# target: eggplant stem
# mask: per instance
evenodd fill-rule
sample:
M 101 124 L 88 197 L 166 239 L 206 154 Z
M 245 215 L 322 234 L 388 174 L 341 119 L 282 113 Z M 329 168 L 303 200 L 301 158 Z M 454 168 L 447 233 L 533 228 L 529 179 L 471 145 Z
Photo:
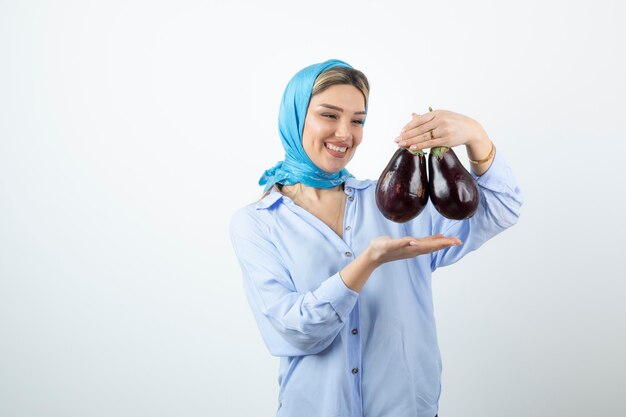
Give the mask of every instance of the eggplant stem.
M 431 148 L 431 154 L 437 158 L 437 159 L 441 159 L 443 155 L 447 152 L 449 148 L 444 146 L 438 146 L 440 147 L 435 147 Z
M 425 154 L 423 151 L 424 150 L 415 150 L 407 149 L 411 154 L 421 156 Z

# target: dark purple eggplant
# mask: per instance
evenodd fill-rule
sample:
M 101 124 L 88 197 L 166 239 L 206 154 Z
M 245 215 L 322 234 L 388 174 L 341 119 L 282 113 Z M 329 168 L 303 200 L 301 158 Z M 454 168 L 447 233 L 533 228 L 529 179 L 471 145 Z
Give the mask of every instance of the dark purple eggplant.
M 376 202 L 379 209 L 386 218 L 395 222 L 402 223 L 414 218 L 423 210 L 428 201 L 428 183 L 426 167 L 426 158 L 423 152 L 419 151 L 415 154 L 403 148 L 399 148 L 394 154 L 379 178 L 376 189 Z
M 437 147 L 431 149 L 428 162 L 429 175 L 430 198 L 437 211 L 445 217 L 450 219 L 461 220 L 471 217 L 477 210 L 480 200 L 480 196 L 476 182 L 469 172 L 465 169 L 452 149 L 445 147 Z

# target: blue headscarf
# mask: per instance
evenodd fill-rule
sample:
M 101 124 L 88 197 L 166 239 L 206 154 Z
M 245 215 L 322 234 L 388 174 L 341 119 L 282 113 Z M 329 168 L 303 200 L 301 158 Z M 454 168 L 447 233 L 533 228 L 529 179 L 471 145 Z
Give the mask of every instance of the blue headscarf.
M 265 190 L 269 190 L 276 182 L 285 185 L 292 185 L 299 182 L 305 185 L 320 188 L 333 188 L 343 183 L 348 178 L 353 177 L 346 169 L 333 173 L 326 172 L 317 167 L 309 158 L 302 145 L 302 137 L 304 124 L 313 86 L 318 75 L 331 67 L 342 67 L 353 68 L 348 64 L 339 60 L 332 59 L 321 63 L 309 66 L 299 71 L 289 82 L 283 95 L 279 113 L 279 131 L 283 147 L 285 151 L 285 159 L 279 162 L 273 167 L 265 171 L 259 181 L 259 185 L 265 185 Z

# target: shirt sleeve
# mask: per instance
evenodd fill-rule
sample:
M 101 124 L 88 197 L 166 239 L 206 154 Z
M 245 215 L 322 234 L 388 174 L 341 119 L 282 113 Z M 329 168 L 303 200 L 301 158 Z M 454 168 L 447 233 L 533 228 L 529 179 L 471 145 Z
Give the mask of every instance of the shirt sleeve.
M 522 195 L 511 170 L 499 152 L 497 152 L 491 165 L 485 173 L 479 177 L 472 173 L 477 183 L 480 194 L 480 203 L 476 212 L 471 218 L 464 220 L 450 220 L 441 215 L 429 204 L 431 218 L 432 234 L 442 233 L 447 236 L 457 236 L 464 244 L 432 253 L 431 270 L 456 262 L 466 254 L 478 248 L 489 239 L 506 229 L 514 225 L 518 220 L 523 202 Z
M 265 343 L 272 356 L 299 356 L 319 353 L 331 344 L 343 326 L 356 302 L 359 294 L 346 287 L 338 272 L 324 280 L 319 287 L 312 291 L 298 292 L 285 265 L 270 238 L 269 227 L 250 211 L 243 209 L 235 214 L 231 220 L 230 227 L 231 241 L 242 271 L 245 292 Z

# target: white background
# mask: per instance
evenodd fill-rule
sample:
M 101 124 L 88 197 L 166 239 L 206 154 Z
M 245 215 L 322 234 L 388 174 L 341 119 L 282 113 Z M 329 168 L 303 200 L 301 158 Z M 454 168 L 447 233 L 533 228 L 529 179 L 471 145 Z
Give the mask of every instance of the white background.
M 413 112 L 424 112 L 430 106 L 462 112 L 480 121 L 513 169 L 526 198 L 519 223 L 455 265 L 434 273 L 434 299 L 444 366 L 440 416 L 448 417 L 618 416 L 626 414 L 626 304 L 624 160 L 626 148 L 625 14 L 618 1 L 383 1 L 246 1 L 4 1 L 0 1 L 0 415 L 4 417 L 165 416 L 272 416 L 276 408 L 278 360 L 267 353 L 247 305 L 228 235 L 228 220 L 234 210 L 257 199 L 262 189 L 255 184 L 263 171 L 284 156 L 276 128 L 279 99 L 289 78 L 303 66 L 331 58 L 343 59 L 367 74 L 373 87 L 364 141 L 349 169 L 359 178 L 377 178 L 395 149 L 392 140 Z

